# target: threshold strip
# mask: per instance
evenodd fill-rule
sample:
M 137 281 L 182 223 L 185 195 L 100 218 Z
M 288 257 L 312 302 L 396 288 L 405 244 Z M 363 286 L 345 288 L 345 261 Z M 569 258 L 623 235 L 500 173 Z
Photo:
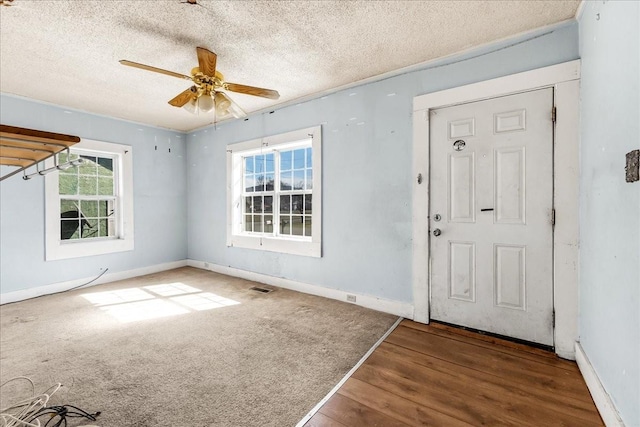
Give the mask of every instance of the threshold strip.
M 381 344 L 398 326 L 404 318 L 400 316 L 393 325 L 389 329 L 367 352 L 356 364 L 337 384 L 304 418 L 299 421 L 296 427 L 303 427 L 321 408 L 342 386 Z

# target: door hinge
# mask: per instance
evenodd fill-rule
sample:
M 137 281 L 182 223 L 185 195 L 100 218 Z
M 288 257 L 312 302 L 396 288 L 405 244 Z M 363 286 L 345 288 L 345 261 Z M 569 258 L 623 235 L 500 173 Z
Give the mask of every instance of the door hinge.
M 551 118 L 553 123 L 555 123 L 557 119 L 557 110 L 555 106 L 552 109 Z
M 555 309 L 553 309 L 552 314 L 552 327 L 555 328 L 556 322 L 556 314 Z
M 555 226 L 556 220 L 556 213 L 555 209 L 552 209 L 551 216 L 551 222 L 552 226 Z

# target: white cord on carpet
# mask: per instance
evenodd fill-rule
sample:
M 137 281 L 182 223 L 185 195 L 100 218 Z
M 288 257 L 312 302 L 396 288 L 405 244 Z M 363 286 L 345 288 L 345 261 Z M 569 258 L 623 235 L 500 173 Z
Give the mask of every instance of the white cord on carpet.
M 0 389 L 10 382 L 17 380 L 26 380 L 31 384 L 32 392 L 32 397 L 16 402 L 9 407 L 0 409 L 0 419 L 2 422 L 2 427 L 41 427 L 40 421 L 36 419 L 32 422 L 28 422 L 35 414 L 47 405 L 52 395 L 56 393 L 63 385 L 58 383 L 38 395 L 35 395 L 35 387 L 33 382 L 30 378 L 21 376 L 22 377 L 15 377 L 7 381 L 0 385 Z

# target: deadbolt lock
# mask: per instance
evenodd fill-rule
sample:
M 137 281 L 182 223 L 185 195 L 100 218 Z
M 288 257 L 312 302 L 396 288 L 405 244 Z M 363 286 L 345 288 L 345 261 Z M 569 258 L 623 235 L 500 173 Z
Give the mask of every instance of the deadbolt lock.
M 433 218 L 435 220 L 433 221 L 439 222 L 441 219 L 441 215 L 439 214 L 435 214 Z

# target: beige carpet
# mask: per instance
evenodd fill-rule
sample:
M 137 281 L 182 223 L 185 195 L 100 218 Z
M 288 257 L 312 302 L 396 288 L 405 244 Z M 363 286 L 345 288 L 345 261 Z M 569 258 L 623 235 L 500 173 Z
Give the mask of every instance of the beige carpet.
M 102 411 L 96 423 L 74 422 L 68 425 L 96 424 L 100 426 L 293 426 L 319 402 L 395 321 L 396 317 L 349 304 L 262 285 L 206 271 L 186 267 L 170 271 L 0 306 L 0 383 L 15 376 L 27 376 L 35 381 L 38 393 L 59 381 L 65 386 L 53 398 L 51 403 L 75 405 L 90 412 Z M 26 386 L 12 383 L 2 389 L 1 408 L 14 398 L 25 397 Z M 256 285 L 276 290 L 265 295 L 248 288 Z

